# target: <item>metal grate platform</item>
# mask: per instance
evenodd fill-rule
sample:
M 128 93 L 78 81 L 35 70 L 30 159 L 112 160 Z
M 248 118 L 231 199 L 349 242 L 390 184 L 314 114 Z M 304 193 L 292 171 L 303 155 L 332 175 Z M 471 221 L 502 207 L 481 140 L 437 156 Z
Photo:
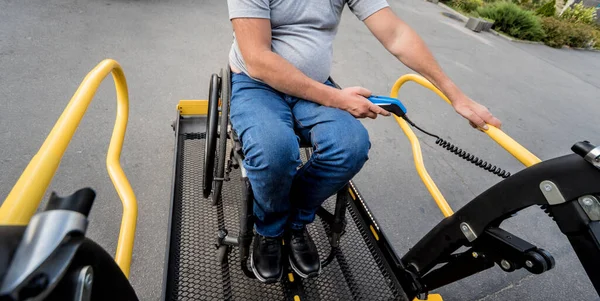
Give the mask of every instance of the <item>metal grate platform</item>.
M 224 184 L 222 205 L 212 206 L 209 201 L 202 197 L 202 161 L 204 149 L 204 135 L 199 133 L 183 133 L 178 137 L 178 141 L 169 251 L 165 295 L 165 300 L 367 300 L 407 300 L 403 292 L 396 288 L 383 267 L 382 259 L 377 257 L 373 251 L 374 247 L 367 238 L 365 231 L 352 207 L 348 206 L 348 224 L 344 235 L 341 240 L 341 250 L 331 264 L 323 269 L 322 273 L 318 278 L 306 280 L 295 275 L 296 282 L 290 283 L 287 278 L 278 284 L 267 285 L 245 277 L 239 266 L 239 254 L 237 248 L 233 248 L 226 263 L 220 264 L 217 260 L 217 254 L 215 246 L 217 231 L 223 225 L 231 234 L 236 234 L 239 228 L 238 219 L 241 190 L 239 170 L 234 170 L 231 175 L 231 180 Z M 322 257 L 326 257 L 329 251 L 329 244 L 327 238 L 328 225 L 318 218 L 309 228 Z M 336 198 L 330 198 L 324 207 L 332 212 Z

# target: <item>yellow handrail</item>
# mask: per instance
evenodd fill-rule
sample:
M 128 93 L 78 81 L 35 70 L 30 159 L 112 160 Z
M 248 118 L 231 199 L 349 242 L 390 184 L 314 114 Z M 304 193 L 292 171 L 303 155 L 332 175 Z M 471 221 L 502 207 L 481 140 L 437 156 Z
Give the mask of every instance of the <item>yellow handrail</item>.
M 426 170 L 423 161 L 419 140 L 405 120 L 394 115 L 396 121 L 402 129 L 410 141 L 416 168 L 419 175 L 445 217 L 452 215 L 453 211 Z M 494 126 L 488 125 L 490 129 L 483 131 L 518 160 L 523 164 L 528 167 L 541 161 L 534 155 L 502 131 Z M 450 100 L 438 89 L 430 82 L 422 76 L 414 74 L 407 74 L 402 76 L 396 81 L 391 90 L 390 97 L 397 98 L 401 87 L 407 82 L 412 81 L 426 88 L 430 89 L 449 104 L 451 104 Z
M 35 212 L 58 167 L 64 153 L 99 86 L 108 74 L 112 74 L 115 84 L 117 96 L 117 115 L 107 155 L 106 165 L 110 177 L 123 205 L 123 214 L 115 257 L 115 261 L 128 278 L 132 255 L 137 216 L 137 201 L 129 182 L 120 166 L 120 156 L 123 144 L 128 118 L 129 105 L 128 90 L 125 77 L 121 66 L 114 60 L 106 59 L 99 63 L 84 79 L 70 101 L 36 155 L 32 159 L 5 200 L 0 208 L 0 224 L 17 225 L 26 225 Z

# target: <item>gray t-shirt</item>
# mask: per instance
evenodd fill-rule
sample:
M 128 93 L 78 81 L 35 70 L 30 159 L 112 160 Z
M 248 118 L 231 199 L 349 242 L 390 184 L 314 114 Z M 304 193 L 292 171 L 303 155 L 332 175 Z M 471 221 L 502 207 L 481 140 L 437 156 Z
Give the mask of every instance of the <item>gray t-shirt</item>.
M 244 17 L 270 19 L 272 34 L 271 46 L 273 51 L 288 61 L 310 78 L 320 82 L 325 82 L 330 75 L 333 51 L 333 41 L 339 25 L 344 5 L 348 4 L 351 11 L 362 21 L 374 13 L 388 6 L 387 0 L 228 0 L 229 15 L 230 19 Z M 230 64 L 248 75 L 245 64 L 234 35 L 234 39 L 229 56 Z

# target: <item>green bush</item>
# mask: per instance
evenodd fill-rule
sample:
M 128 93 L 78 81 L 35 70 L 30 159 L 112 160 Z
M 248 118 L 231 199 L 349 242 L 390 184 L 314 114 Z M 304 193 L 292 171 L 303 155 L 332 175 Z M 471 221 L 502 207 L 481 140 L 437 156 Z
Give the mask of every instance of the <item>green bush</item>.
M 542 41 L 547 45 L 551 47 L 559 48 L 567 44 L 569 28 L 570 24 L 560 20 L 554 17 L 544 17 L 542 20 L 542 26 L 545 33 L 545 36 Z
M 522 3 L 517 3 L 520 7 L 526 10 L 534 11 L 535 12 L 540 6 L 540 5 L 533 2 L 524 2 Z
M 549 0 L 512 0 L 513 3 L 518 4 L 521 8 L 534 11 L 536 10 L 544 4 Z M 553 1 L 555 0 L 550 0 Z
M 593 47 L 594 39 L 595 38 L 594 34 L 594 30 L 591 26 L 583 24 L 579 24 L 571 24 L 571 33 L 569 34 L 569 38 L 566 44 L 571 47 L 584 48 Z
M 534 8 L 536 8 L 536 9 L 547 3 L 547 1 L 541 0 L 531 0 L 531 2 Z M 554 4 L 554 0 L 550 1 L 548 2 L 553 2 Z
M 533 12 L 522 9 L 517 5 L 511 2 L 497 2 L 484 7 L 480 7 L 477 11 L 480 16 L 495 20 L 493 28 L 519 39 L 537 41 L 541 40 L 544 36 L 544 32 L 541 25 L 540 19 Z
M 600 36 L 593 26 L 579 23 L 571 23 L 565 20 L 552 17 L 547 17 L 542 19 L 542 26 L 545 32 L 545 36 L 543 42 L 547 45 L 553 47 L 561 47 L 564 45 L 572 47 L 581 48 L 594 47 L 594 43 L 598 47 L 600 43 Z
M 452 6 L 459 10 L 469 13 L 476 10 L 479 7 L 483 5 L 483 0 L 452 0 L 451 3 Z
M 556 12 L 555 5 L 555 1 L 549 1 L 540 7 L 536 10 L 536 14 L 540 16 L 546 17 L 550 17 L 555 16 Z
M 574 23 L 594 24 L 596 16 L 596 8 L 593 7 L 585 8 L 582 3 L 578 3 L 564 10 L 560 17 L 565 20 Z

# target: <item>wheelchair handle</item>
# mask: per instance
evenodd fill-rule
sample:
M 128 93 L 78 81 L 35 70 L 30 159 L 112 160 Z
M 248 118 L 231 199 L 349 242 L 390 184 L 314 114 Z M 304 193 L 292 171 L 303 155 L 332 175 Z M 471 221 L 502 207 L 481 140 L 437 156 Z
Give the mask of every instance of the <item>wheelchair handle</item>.
M 379 106 L 387 111 L 392 113 L 399 117 L 404 116 L 407 112 L 406 108 L 398 99 L 384 96 L 373 95 L 367 98 L 367 99 L 373 103 Z

